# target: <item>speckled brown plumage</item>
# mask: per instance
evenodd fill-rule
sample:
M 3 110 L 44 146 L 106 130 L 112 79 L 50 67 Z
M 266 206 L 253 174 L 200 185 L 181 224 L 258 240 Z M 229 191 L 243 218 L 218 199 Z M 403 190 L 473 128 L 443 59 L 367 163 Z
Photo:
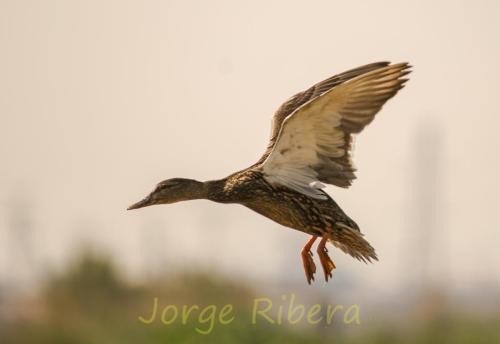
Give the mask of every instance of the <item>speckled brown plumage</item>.
M 286 187 L 272 185 L 264 179 L 262 174 L 252 169 L 247 169 L 220 180 L 206 182 L 208 189 L 207 199 L 221 203 L 238 203 L 284 226 L 312 235 L 320 237 L 327 234 L 330 241 L 337 247 L 354 257 L 363 261 L 378 260 L 373 248 L 363 237 L 357 224 L 349 218 L 333 199 L 325 193 L 326 199 L 314 199 Z

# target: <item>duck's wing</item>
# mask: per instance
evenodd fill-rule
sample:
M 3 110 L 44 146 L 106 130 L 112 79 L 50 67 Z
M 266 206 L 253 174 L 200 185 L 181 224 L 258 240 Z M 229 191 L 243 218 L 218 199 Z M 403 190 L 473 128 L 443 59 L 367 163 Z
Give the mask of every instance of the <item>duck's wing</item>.
M 301 101 L 301 96 L 297 95 L 282 106 L 284 114 L 287 107 L 293 108 L 293 102 L 301 103 L 281 120 L 281 125 L 268 154 L 262 162 L 255 166 L 264 173 L 264 177 L 271 183 L 284 185 L 312 197 L 319 198 L 325 197 L 321 190 L 321 182 L 342 187 L 349 187 L 355 177 L 354 173 L 355 169 L 351 161 L 352 135 L 360 132 L 366 125 L 370 123 L 386 101 L 397 93 L 408 79 L 402 77 L 410 72 L 408 63 L 389 64 L 384 62 L 379 64 L 374 64 L 359 68 L 354 77 L 349 77 L 349 72 L 341 74 L 345 76 L 329 83 L 323 82 L 323 93 L 318 85 L 316 91 L 305 91 L 318 94 L 305 101 Z M 367 67 L 365 72 L 359 71 Z
M 254 166 L 263 163 L 271 152 L 276 142 L 280 130 L 284 120 L 297 109 L 306 103 L 318 97 L 338 85 L 358 76 L 366 73 L 389 65 L 389 62 L 383 61 L 369 64 L 352 69 L 324 80 L 314 85 L 302 92 L 296 94 L 290 98 L 278 108 L 272 119 L 270 139 L 266 150 L 260 159 Z

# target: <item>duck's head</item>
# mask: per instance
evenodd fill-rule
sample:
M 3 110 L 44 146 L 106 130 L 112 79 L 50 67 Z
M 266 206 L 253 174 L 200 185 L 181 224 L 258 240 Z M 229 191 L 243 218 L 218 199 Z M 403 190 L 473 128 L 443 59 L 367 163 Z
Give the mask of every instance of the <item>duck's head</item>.
M 130 210 L 158 204 L 169 204 L 189 200 L 203 198 L 204 190 L 204 183 L 192 179 L 174 178 L 160 182 L 151 193 L 142 200 L 130 206 L 127 210 Z

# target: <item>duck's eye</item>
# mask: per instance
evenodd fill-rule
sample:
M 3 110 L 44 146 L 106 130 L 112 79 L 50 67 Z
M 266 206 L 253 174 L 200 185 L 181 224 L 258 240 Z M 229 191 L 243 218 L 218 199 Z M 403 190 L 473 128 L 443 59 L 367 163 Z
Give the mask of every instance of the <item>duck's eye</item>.
M 157 191 L 162 190 L 169 188 L 174 187 L 179 183 L 175 182 L 169 182 L 167 183 L 161 184 L 157 186 Z
M 161 185 L 157 185 L 157 186 L 155 191 L 157 192 L 162 190 L 166 188 L 167 186 L 163 184 Z

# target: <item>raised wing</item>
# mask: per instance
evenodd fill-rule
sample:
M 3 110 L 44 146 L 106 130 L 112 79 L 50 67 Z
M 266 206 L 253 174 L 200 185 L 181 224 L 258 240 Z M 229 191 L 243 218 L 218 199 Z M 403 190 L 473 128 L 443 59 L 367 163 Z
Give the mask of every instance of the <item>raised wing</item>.
M 323 183 L 332 184 L 342 187 L 349 187 L 355 177 L 351 159 L 352 135 L 359 132 L 372 121 L 385 102 L 397 93 L 408 79 L 402 77 L 410 72 L 408 63 L 401 63 L 390 65 L 383 65 L 336 85 L 298 107 L 282 121 L 281 127 L 269 154 L 259 166 L 268 182 L 281 184 L 315 198 L 326 198 L 320 189 Z
M 334 87 L 343 83 L 350 79 L 382 67 L 388 66 L 390 62 L 377 62 L 355 68 L 331 77 L 316 84 L 304 91 L 296 94 L 289 99 L 278 108 L 273 117 L 272 122 L 270 140 L 264 154 L 254 166 L 260 164 L 265 160 L 272 150 L 277 138 L 283 122 L 285 118 L 298 108 L 306 103 L 330 90 Z

